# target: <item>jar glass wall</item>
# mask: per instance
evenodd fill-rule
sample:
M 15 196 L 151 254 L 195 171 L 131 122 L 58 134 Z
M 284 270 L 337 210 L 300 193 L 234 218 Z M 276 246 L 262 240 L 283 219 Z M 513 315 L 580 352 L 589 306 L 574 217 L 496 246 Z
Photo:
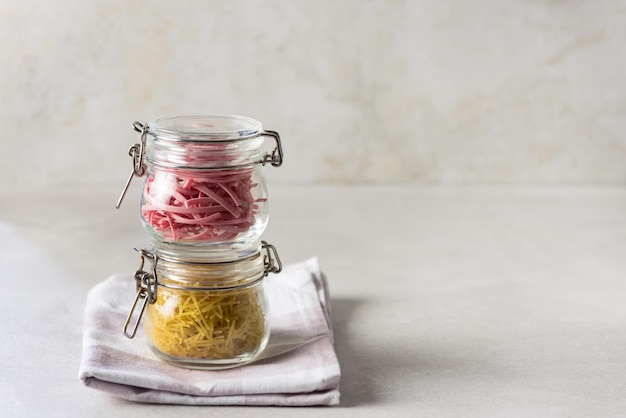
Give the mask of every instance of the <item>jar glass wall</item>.
M 213 263 L 199 262 L 177 259 L 159 259 L 155 269 L 157 277 L 156 301 L 148 306 L 144 323 L 144 329 L 149 346 L 156 355 L 167 362 L 187 368 L 206 369 L 218 369 L 234 367 L 248 363 L 257 358 L 267 345 L 270 330 L 269 323 L 268 307 L 262 284 L 265 273 L 264 259 L 259 252 L 246 259 L 231 262 Z
M 141 159 L 140 170 L 146 177 L 143 187 L 140 206 L 140 214 L 143 225 L 153 239 L 164 242 L 177 243 L 184 245 L 206 245 L 208 250 L 219 249 L 225 246 L 236 246 L 258 239 L 265 229 L 268 219 L 268 189 L 263 167 L 268 162 L 277 167 L 282 163 L 282 151 L 278 134 L 272 131 L 263 131 L 259 121 L 240 116 L 220 115 L 214 116 L 174 116 L 158 118 L 142 128 L 142 136 Z M 268 136 L 276 139 L 276 148 L 269 154 L 264 147 Z

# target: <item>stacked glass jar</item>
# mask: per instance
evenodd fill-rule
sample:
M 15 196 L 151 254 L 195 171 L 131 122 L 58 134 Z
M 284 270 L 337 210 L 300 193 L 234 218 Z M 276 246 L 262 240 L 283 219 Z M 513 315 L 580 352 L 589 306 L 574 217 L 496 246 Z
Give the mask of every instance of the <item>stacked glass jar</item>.
M 283 154 L 278 132 L 263 130 L 261 122 L 241 116 L 221 115 L 217 116 L 172 116 L 159 118 L 145 125 L 136 122 L 132 125 L 141 135 L 141 142 L 130 148 L 129 153 L 133 159 L 133 170 L 117 206 L 121 203 L 133 177 L 145 176 L 140 205 L 141 222 L 151 239 L 151 248 L 139 250 L 142 262 L 134 277 L 137 283 L 137 295 L 124 327 L 124 335 L 134 338 L 143 313 L 148 308 L 144 328 L 149 346 L 156 355 L 168 362 L 183 367 L 205 369 L 229 368 L 248 363 L 258 357 L 265 347 L 269 338 L 268 308 L 262 285 L 264 276 L 281 271 L 281 263 L 274 247 L 260 238 L 268 222 L 268 190 L 263 167 L 268 164 L 277 167 L 282 164 Z M 275 145 L 271 152 L 266 151 L 266 138 L 274 138 Z M 151 263 L 151 268 L 145 268 L 146 259 Z

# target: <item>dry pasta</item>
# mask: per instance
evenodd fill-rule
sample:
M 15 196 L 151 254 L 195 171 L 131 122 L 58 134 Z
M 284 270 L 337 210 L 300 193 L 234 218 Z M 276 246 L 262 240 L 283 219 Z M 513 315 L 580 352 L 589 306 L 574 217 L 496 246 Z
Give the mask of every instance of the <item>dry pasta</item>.
M 265 324 L 264 311 L 258 299 L 257 286 L 249 288 L 225 291 L 210 291 L 182 290 L 159 287 L 156 303 L 148 308 L 148 323 L 146 329 L 155 347 L 168 356 L 195 359 L 226 359 L 248 354 L 258 349 L 265 337 Z
M 159 171 L 147 178 L 143 194 L 141 213 L 144 220 L 152 229 L 166 240 L 183 241 L 199 241 L 210 242 L 231 240 L 254 226 L 260 203 L 265 202 L 266 198 L 255 198 L 251 191 L 259 185 L 252 180 L 253 169 L 244 170 L 208 171 L 193 172 L 188 170 Z

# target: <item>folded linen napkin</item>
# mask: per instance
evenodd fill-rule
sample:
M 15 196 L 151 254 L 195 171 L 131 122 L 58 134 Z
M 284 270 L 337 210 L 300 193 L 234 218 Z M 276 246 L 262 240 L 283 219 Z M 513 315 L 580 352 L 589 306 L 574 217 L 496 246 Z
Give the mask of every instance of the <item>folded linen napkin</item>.
M 100 283 L 89 291 L 86 303 L 83 342 L 83 351 L 79 373 L 80 378 L 86 386 L 107 392 L 121 398 L 138 402 L 201 405 L 277 405 L 286 406 L 331 405 L 339 403 L 339 387 L 340 369 L 333 345 L 327 284 L 316 257 L 303 262 L 286 266 L 281 274 L 269 276 L 263 281 L 269 304 L 271 328 L 269 343 L 261 358 L 253 363 L 237 368 L 215 371 L 190 370 L 169 365 L 156 357 L 147 346 L 141 326 L 132 341 L 122 334 L 122 328 L 135 294 L 135 280 L 130 275 L 115 275 Z

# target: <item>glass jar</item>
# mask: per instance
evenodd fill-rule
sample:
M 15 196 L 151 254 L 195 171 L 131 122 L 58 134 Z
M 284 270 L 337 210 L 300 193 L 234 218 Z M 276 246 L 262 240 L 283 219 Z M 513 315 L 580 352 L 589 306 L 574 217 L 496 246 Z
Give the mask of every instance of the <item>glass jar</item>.
M 266 347 L 270 333 L 268 307 L 262 284 L 264 278 L 267 274 L 280 272 L 281 264 L 274 247 L 265 242 L 257 243 L 250 248 L 257 249 L 244 258 L 229 260 L 222 257 L 211 261 L 199 260 L 195 253 L 179 253 L 177 257 L 155 242 L 152 251 L 141 250 L 142 264 L 135 275 L 138 293 L 124 328 L 124 335 L 133 338 L 145 309 L 144 330 L 148 345 L 158 357 L 176 366 L 198 369 L 224 369 L 246 364 L 256 359 Z M 130 327 L 131 318 L 142 298 L 144 302 L 134 326 Z M 152 261 L 153 266 L 150 272 L 143 270 L 145 257 Z
M 268 162 L 275 166 L 282 165 L 282 149 L 278 132 L 263 130 L 260 122 L 246 117 L 230 115 L 215 115 L 211 116 L 170 116 L 157 118 L 145 126 L 137 122 L 132 126 L 142 134 L 141 144 L 135 144 L 129 152 L 134 160 L 133 175 L 146 176 L 141 197 L 140 214 L 143 226 L 154 240 L 185 245 L 201 245 L 206 249 L 219 251 L 225 247 L 244 246 L 251 241 L 259 239 L 267 224 L 268 218 L 268 189 L 263 167 Z M 271 153 L 265 152 L 265 137 L 274 137 L 276 146 Z

